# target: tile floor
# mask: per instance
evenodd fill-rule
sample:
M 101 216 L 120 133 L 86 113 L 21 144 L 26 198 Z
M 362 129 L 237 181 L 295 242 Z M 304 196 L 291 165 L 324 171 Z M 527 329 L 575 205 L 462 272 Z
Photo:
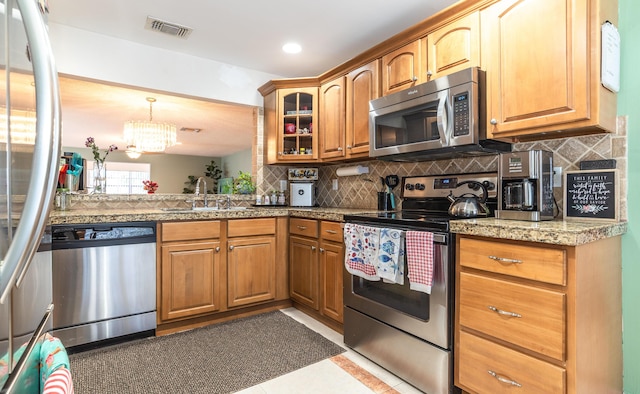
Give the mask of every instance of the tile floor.
M 319 362 L 285 375 L 238 392 L 242 394 L 344 394 L 368 394 L 372 393 L 383 394 L 417 394 L 422 392 L 350 349 L 344 345 L 342 335 L 294 308 L 286 308 L 283 312 L 346 349 L 341 355 Z

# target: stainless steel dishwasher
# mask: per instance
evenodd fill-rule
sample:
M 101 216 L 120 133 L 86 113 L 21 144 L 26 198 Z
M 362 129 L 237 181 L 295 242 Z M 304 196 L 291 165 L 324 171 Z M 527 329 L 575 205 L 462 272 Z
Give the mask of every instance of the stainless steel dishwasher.
M 53 300 L 55 307 L 53 322 L 54 333 L 68 347 L 139 333 L 156 330 L 156 222 L 132 222 L 128 223 L 116 223 L 76 225 L 52 225 Z

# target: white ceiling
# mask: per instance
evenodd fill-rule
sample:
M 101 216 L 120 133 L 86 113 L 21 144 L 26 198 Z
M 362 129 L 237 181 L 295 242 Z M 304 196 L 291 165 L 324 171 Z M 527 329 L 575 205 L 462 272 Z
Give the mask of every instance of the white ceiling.
M 319 75 L 450 5 L 457 0 L 334 0 L 312 1 L 274 0 L 235 0 L 231 1 L 199 0 L 113 0 L 103 1 L 51 0 L 49 21 L 55 23 L 135 42 L 285 77 L 302 77 Z M 168 149 L 167 153 L 209 156 L 222 156 L 251 146 L 253 130 L 252 107 L 222 104 L 196 98 L 183 98 L 132 89 L 63 78 L 61 82 L 64 128 L 63 145 L 71 147 L 82 146 L 89 133 L 99 141 L 101 133 L 121 130 L 124 120 L 147 118 L 149 109 L 145 97 L 151 95 L 159 100 L 154 104 L 154 120 L 176 123 L 180 127 L 203 128 L 198 135 L 179 133 L 181 145 Z M 144 29 L 147 16 L 193 28 L 187 40 Z M 302 52 L 296 55 L 285 55 L 280 48 L 290 40 L 302 45 Z

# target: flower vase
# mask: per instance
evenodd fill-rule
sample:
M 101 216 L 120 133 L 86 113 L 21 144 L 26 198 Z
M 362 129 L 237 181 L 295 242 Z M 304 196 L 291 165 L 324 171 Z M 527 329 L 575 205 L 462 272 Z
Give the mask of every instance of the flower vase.
M 102 194 L 106 193 L 106 164 L 103 162 L 95 161 L 93 165 L 93 194 Z

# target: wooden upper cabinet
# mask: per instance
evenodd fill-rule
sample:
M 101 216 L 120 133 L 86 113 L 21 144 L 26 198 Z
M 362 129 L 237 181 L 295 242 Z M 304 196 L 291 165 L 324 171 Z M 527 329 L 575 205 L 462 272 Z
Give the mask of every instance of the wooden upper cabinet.
M 379 60 L 375 60 L 350 72 L 346 77 L 346 158 L 368 157 L 369 151 L 369 101 L 380 97 L 379 64 Z
M 539 138 L 615 130 L 616 102 L 615 94 L 605 89 L 600 82 L 600 67 L 601 49 L 600 27 L 607 19 L 616 24 L 617 2 L 605 0 L 539 0 L 535 1 L 513 0 L 502 0 L 481 11 L 482 48 L 481 63 L 486 72 L 487 86 L 487 133 L 489 138 L 533 136 Z M 562 134 L 556 132 L 564 129 Z
M 473 12 L 430 33 L 424 41 L 425 48 L 423 51 L 423 64 L 426 64 L 427 74 L 427 79 L 431 80 L 470 67 L 480 66 L 480 17 L 479 12 Z
M 421 40 L 416 40 L 383 56 L 382 57 L 382 82 L 383 86 L 382 90 L 383 96 L 405 89 L 426 81 L 426 72 L 422 72 L 421 57 Z
M 345 155 L 345 80 L 342 76 L 320 86 L 319 102 L 320 106 L 318 132 L 320 140 L 320 159 L 326 159 L 343 158 Z

